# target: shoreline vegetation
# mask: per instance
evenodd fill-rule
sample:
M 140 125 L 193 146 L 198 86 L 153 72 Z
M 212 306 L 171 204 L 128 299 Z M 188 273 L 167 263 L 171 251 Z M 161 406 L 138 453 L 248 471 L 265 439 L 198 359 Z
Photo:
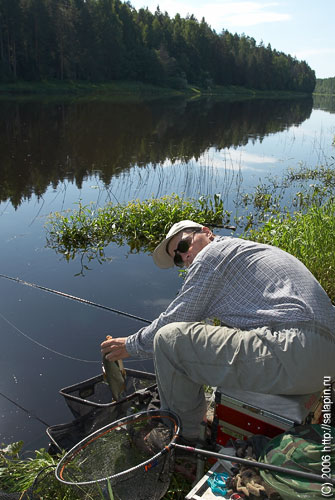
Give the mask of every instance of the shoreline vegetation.
M 185 97 L 186 98 L 206 97 L 239 98 L 293 98 L 306 97 L 312 95 L 311 93 L 287 90 L 260 90 L 234 85 L 222 86 L 218 85 L 214 85 L 208 88 L 204 88 L 194 85 L 189 85 L 183 89 L 178 89 L 139 82 L 125 81 L 97 82 L 75 81 L 66 81 L 51 80 L 38 82 L 20 81 L 5 83 L 0 83 L 0 98 L 44 97 L 63 96 L 79 97 L 143 99 Z

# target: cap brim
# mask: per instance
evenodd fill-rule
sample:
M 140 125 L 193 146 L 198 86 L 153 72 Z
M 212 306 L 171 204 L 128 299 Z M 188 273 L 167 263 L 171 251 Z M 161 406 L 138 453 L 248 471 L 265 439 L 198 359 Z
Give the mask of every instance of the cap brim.
M 163 240 L 155 249 L 152 255 L 154 261 L 157 266 L 163 269 L 165 269 L 170 268 L 174 266 L 174 261 L 172 257 L 168 254 L 167 250 L 167 246 L 169 242 L 174 236 L 175 235 Z

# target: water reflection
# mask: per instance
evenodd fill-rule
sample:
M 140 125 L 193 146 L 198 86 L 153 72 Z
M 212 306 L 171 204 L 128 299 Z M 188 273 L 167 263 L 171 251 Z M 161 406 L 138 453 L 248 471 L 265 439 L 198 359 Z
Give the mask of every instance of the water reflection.
M 312 98 L 293 100 L 250 100 L 233 102 L 206 100 L 186 101 L 182 99 L 142 103 L 90 102 L 63 103 L 27 102 L 0 102 L 0 133 L 2 138 L 0 146 L 0 201 L 10 201 L 15 208 L 33 195 L 42 196 L 50 185 L 55 188 L 66 179 L 80 188 L 88 175 L 95 174 L 106 186 L 110 184 L 112 177 L 120 175 L 135 166 L 141 168 L 149 164 L 156 165 L 197 160 L 210 148 L 218 150 L 245 145 L 251 140 L 262 140 L 267 135 L 284 130 L 291 126 L 300 124 L 310 116 L 313 103 Z
M 335 96 L 330 94 L 328 95 L 317 95 L 313 96 L 313 107 L 316 109 L 324 110 L 329 112 L 331 113 L 335 113 Z

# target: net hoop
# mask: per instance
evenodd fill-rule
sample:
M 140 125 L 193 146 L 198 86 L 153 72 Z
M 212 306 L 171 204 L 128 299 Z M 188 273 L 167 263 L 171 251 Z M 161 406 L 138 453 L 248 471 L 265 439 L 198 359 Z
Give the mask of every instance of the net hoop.
M 94 432 L 79 442 L 64 455 L 57 465 L 55 472 L 56 479 L 64 484 L 74 486 L 89 485 L 119 478 L 142 468 L 147 472 L 154 466 L 155 461 L 165 454 L 169 452 L 174 448 L 174 444 L 178 438 L 181 424 L 178 416 L 172 412 L 167 410 L 152 410 L 140 412 L 127 416 L 108 424 Z M 87 481 L 69 481 L 63 478 L 63 473 L 66 467 L 77 454 L 91 443 L 95 441 L 99 438 L 118 428 L 123 427 L 133 420 L 139 421 L 140 420 L 158 419 L 162 417 L 169 419 L 173 424 L 173 435 L 168 445 L 148 459 L 134 466 L 129 468 L 124 471 L 101 478 Z

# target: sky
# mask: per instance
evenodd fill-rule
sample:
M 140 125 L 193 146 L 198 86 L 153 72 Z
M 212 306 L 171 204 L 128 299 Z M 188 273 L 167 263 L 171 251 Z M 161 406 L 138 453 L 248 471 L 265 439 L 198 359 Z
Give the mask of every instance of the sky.
M 182 17 L 193 14 L 200 22 L 203 16 L 207 22 L 219 35 L 223 29 L 235 34 L 244 34 L 255 39 L 257 44 L 262 41 L 266 47 L 269 43 L 272 48 L 290 55 L 306 62 L 315 72 L 317 78 L 335 77 L 335 0 L 283 0 L 274 1 L 258 0 L 252 1 L 244 0 L 211 0 L 207 2 L 200 0 L 130 0 L 131 5 L 137 10 L 147 7 L 154 14 L 158 5 L 162 12 L 167 12 L 171 18 L 178 12 Z

